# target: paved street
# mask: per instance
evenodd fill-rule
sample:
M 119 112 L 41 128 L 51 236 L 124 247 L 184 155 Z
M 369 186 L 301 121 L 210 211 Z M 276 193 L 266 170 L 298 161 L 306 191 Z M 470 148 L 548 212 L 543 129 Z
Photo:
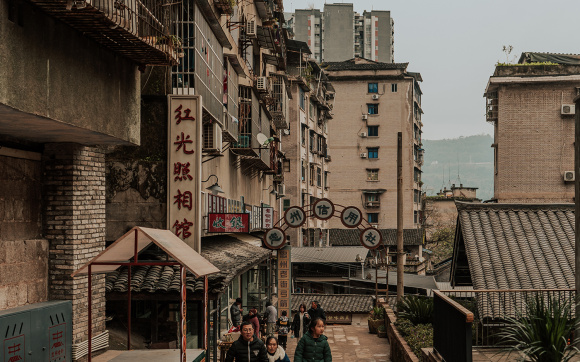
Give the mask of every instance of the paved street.
M 387 338 L 379 338 L 377 335 L 368 333 L 368 327 L 364 327 L 347 325 L 330 325 L 325 329 L 325 334 L 328 338 L 330 346 L 332 351 L 333 361 L 343 361 L 347 362 L 351 361 L 366 362 L 380 362 L 389 361 L 390 346 Z M 293 360 L 297 339 L 289 338 L 288 343 L 287 353 L 291 360 Z

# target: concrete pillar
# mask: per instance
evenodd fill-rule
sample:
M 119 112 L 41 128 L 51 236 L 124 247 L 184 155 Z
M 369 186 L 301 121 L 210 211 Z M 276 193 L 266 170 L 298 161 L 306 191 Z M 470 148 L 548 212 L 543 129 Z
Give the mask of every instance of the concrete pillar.
M 49 274 L 48 291 L 49 299 L 72 300 L 73 306 L 73 344 L 87 340 L 88 322 L 87 296 L 88 278 L 84 277 L 71 278 L 70 274 L 103 250 L 105 246 L 105 156 L 99 149 L 75 144 L 46 144 L 43 155 L 44 187 L 44 234 L 49 243 Z M 105 328 L 105 290 L 104 275 L 93 277 L 93 336 L 103 332 Z

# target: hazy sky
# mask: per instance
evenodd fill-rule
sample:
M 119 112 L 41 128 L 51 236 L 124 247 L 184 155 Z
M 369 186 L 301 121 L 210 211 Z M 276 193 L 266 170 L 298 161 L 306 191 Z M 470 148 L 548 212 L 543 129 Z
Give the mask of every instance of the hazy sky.
M 408 70 L 422 73 L 423 80 L 421 87 L 423 92 L 422 107 L 425 113 L 422 119 L 425 139 L 440 139 L 479 134 L 493 134 L 493 127 L 485 122 L 485 104 L 483 93 L 497 61 L 506 62 L 506 56 L 502 49 L 503 45 L 512 45 L 514 49 L 510 58 L 517 57 L 524 51 L 566 53 L 580 53 L 580 41 L 578 37 L 580 26 L 580 0 L 568 0 L 541 1 L 533 0 L 488 0 L 484 1 L 464 0 L 405 0 L 387 1 L 353 0 L 354 10 L 360 13 L 364 10 L 390 10 L 395 23 L 395 62 L 410 62 Z M 321 0 L 284 0 L 285 11 L 314 7 L 322 10 L 325 2 Z M 342 1 L 327 1 L 333 3 Z

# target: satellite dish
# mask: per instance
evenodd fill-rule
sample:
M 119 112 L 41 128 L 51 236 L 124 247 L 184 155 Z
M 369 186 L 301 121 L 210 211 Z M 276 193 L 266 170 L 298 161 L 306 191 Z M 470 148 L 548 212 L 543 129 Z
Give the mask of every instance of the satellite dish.
M 256 138 L 259 144 L 261 145 L 265 145 L 267 143 L 268 139 L 268 137 L 262 133 L 258 133 L 256 136 Z

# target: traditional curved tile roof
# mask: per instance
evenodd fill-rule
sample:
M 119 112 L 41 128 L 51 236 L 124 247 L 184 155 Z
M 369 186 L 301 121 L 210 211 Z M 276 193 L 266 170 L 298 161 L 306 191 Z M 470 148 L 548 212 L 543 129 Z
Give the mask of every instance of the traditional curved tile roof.
M 203 238 L 201 255 L 218 268 L 220 272 L 208 276 L 209 292 L 214 293 L 222 293 L 231 282 L 233 278 L 271 256 L 271 251 L 239 240 L 234 237 L 224 235 L 215 237 Z M 131 292 L 165 293 L 180 291 L 179 266 L 141 266 L 132 268 Z M 106 275 L 106 292 L 127 292 L 128 271 L 126 266 Z M 192 292 L 203 291 L 204 283 L 203 278 L 196 278 L 191 274 L 187 272 L 186 283 L 187 290 Z
M 360 231 L 356 229 L 329 229 L 329 236 L 330 244 L 334 246 L 360 246 Z M 404 245 L 410 246 L 417 245 L 422 245 L 423 237 L 423 229 L 405 229 L 403 233 L 403 239 Z M 380 229 L 380 231 L 387 246 L 388 245 L 395 246 L 397 242 L 397 229 Z
M 322 309 L 327 313 L 367 313 L 374 307 L 374 295 L 350 294 L 292 294 L 291 303 L 291 309 L 293 313 L 298 311 L 300 304 L 305 304 L 309 310 L 312 301 L 318 301 Z

